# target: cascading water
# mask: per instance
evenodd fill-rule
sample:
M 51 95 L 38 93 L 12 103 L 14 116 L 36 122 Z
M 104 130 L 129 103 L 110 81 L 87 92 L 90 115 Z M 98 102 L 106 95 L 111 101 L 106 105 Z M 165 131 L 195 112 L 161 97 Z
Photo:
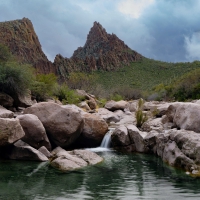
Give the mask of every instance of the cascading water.
M 109 149 L 111 145 L 111 138 L 112 132 L 113 132 L 115 128 L 110 128 L 109 130 L 105 135 L 101 143 L 100 147 L 94 148 L 90 148 L 89 150 L 96 152 L 106 151 L 110 151 L 110 149 Z
M 100 147 L 105 148 L 109 148 L 111 144 L 111 135 L 114 129 L 110 129 L 105 135 L 101 143 Z

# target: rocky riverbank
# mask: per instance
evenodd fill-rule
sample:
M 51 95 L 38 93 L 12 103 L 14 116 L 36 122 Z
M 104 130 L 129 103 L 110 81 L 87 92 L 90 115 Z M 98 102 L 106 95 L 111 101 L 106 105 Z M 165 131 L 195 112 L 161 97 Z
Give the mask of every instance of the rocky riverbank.
M 200 118 L 200 106 L 199 101 L 189 103 L 173 102 L 145 102 L 143 111 L 149 118 L 140 128 L 136 127 L 137 121 L 135 114 L 138 108 L 138 101 L 118 101 L 120 102 L 111 101 L 107 102 L 104 108 L 97 108 L 96 101 L 94 97 L 89 96 L 87 101 L 80 104 L 80 107 L 73 105 L 63 105 L 53 102 L 46 102 L 36 103 L 18 112 L 14 112 L 5 108 L 10 102 L 2 101 L 5 107 L 0 106 L 0 157 L 9 159 L 24 160 L 50 161 L 52 166 L 65 171 L 75 169 L 100 162 L 103 160 L 96 154 L 87 150 L 76 150 L 82 148 L 95 147 L 99 146 L 109 127 L 116 127 L 111 136 L 111 144 L 113 148 L 120 151 L 131 152 L 150 153 L 161 157 L 167 163 L 172 166 L 181 168 L 190 173 L 197 176 L 200 175 L 200 130 L 199 126 Z

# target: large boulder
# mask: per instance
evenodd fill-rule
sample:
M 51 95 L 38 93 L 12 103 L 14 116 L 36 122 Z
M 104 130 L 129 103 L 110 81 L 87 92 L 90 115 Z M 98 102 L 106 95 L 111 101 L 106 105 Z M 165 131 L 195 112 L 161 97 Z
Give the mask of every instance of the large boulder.
M 156 118 L 154 119 L 149 119 L 148 121 L 144 122 L 142 126 L 142 130 L 146 132 L 149 132 L 153 130 L 159 132 L 159 133 L 163 132 L 164 129 L 162 121 L 162 118 Z
M 112 100 L 110 101 L 109 101 L 105 104 L 105 108 L 111 111 L 119 110 L 123 110 L 127 107 L 128 103 L 128 102 L 121 100 L 122 101 L 117 101 L 117 102 Z
M 128 125 L 127 127 L 130 138 L 131 143 L 134 143 L 136 148 L 136 151 L 139 152 L 144 152 L 146 151 L 145 146 L 144 139 L 147 135 L 147 133 L 145 132 L 141 132 L 136 126 L 132 125 Z
M 77 139 L 76 144 L 79 147 L 96 147 L 100 145 L 103 138 L 108 131 L 108 126 L 105 120 L 104 120 L 97 116 L 87 113 L 82 113 L 82 115 L 84 119 L 84 126 L 81 134 L 79 138 Z
M 30 107 L 25 109 L 24 112 L 26 114 L 33 114 L 37 116 L 44 126 L 48 135 L 51 140 L 55 145 L 63 147 L 67 147 L 71 145 L 80 135 L 82 131 L 84 123 L 83 122 L 83 118 L 81 114 L 82 113 L 77 110 L 70 107 L 63 107 L 59 105 L 54 103 L 43 102 L 41 103 L 37 103 Z
M 111 136 L 111 142 L 113 147 L 126 146 L 130 145 L 131 143 L 128 132 L 127 128 L 123 125 L 120 125 L 119 127 L 114 130 Z
M 27 107 L 31 106 L 36 102 L 32 101 L 31 96 L 31 91 L 29 90 L 27 90 L 26 94 L 18 94 L 13 97 L 14 99 L 14 106 L 17 107 Z
M 22 128 L 18 119 L 8 119 L 0 118 L 0 146 L 6 146 L 12 144 L 23 137 L 25 134 Z
M 178 128 L 187 130 L 191 130 L 196 132 L 200 132 L 200 125 L 199 127 L 200 121 L 200 106 L 199 104 L 191 103 L 182 103 L 177 105 L 175 110 L 176 110 L 173 120 L 173 122 Z
M 26 143 L 20 140 L 15 143 L 14 144 L 10 151 L 9 150 L 8 156 L 10 159 L 19 160 L 26 160 L 43 161 L 48 161 L 48 158 L 43 154 L 39 151 L 35 149 Z
M 9 95 L 4 93 L 0 93 L 0 105 L 2 105 L 4 107 L 8 108 L 13 106 L 14 99 L 10 96 Z
M 110 111 L 104 108 L 99 108 L 96 114 L 95 112 L 94 115 L 96 115 L 100 117 L 106 121 L 107 123 L 114 122 L 115 122 L 115 123 L 120 121 L 121 119 L 121 117 L 116 113 Z
M 196 133 L 192 131 L 181 130 L 171 129 L 173 130 L 166 131 L 161 134 L 158 135 L 156 139 L 156 145 L 157 155 L 159 156 L 166 162 L 173 166 L 181 168 L 194 174 L 200 173 L 200 167 L 198 166 L 200 163 L 200 134 Z
M 44 146 L 49 150 L 51 150 L 51 145 L 47 136 L 46 133 L 45 129 L 43 125 L 36 115 L 30 114 L 23 114 L 25 115 L 21 115 L 17 116 L 23 129 L 25 133 L 25 135 L 21 140 L 27 143 L 31 146 L 37 149 L 38 149 L 43 146 Z
M 5 108 L 1 106 L 0 107 L 0 118 L 13 118 L 14 117 L 14 113 L 12 111 L 8 110 Z
M 80 150 L 66 151 L 63 149 L 59 147 L 58 147 L 52 151 L 52 154 L 53 156 L 51 160 L 51 166 L 62 171 L 67 171 L 76 170 L 89 165 L 93 165 L 103 161 L 103 158 L 102 158 L 95 153 L 92 152 L 87 150 Z

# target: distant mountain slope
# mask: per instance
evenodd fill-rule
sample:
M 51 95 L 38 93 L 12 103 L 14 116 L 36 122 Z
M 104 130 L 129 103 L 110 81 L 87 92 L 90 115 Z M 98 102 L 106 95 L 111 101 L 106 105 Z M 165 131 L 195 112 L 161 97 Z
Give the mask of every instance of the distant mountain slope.
M 4 22 L 0 22 L 0 43 L 4 44 L 4 45 L 8 46 L 13 55 L 17 57 L 19 61 L 23 63 L 27 63 L 33 65 L 39 72 L 47 74 L 51 72 L 56 74 L 56 70 L 52 63 L 48 60 L 46 56 L 42 50 L 41 45 L 37 36 L 34 30 L 34 28 L 30 20 L 26 18 L 21 19 L 23 20 L 16 20 Z
M 107 71 L 112 71 L 124 66 L 130 65 L 131 62 L 140 61 L 143 56 L 131 49 L 121 40 L 114 34 L 108 34 L 104 28 L 98 22 L 94 22 L 94 24 L 89 33 L 87 37 L 87 40 L 84 47 L 80 47 L 75 51 L 70 59 L 64 57 L 58 54 L 55 59 L 54 64 L 59 71 L 58 73 L 61 75 L 68 74 L 75 71 L 88 72 L 100 70 Z

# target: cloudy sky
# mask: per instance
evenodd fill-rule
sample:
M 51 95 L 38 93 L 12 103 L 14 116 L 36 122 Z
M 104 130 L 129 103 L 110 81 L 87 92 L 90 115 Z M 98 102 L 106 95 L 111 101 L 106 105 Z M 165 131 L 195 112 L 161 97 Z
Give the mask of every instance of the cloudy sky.
M 71 57 L 74 51 L 80 46 L 84 45 L 89 31 L 92 26 L 94 21 L 99 21 L 108 33 L 114 33 L 131 48 L 137 51 L 146 57 L 169 62 L 189 61 L 200 60 L 200 0 L 0 0 L 0 21 L 7 21 L 16 19 L 29 18 L 33 24 L 43 49 L 49 59 L 53 61 L 56 54 L 60 53 L 65 57 Z

